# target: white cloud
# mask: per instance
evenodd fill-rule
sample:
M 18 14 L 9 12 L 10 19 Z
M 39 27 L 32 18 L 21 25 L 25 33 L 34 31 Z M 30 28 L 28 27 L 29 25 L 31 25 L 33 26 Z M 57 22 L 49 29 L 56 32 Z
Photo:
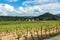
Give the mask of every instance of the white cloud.
M 40 5 L 40 8 L 47 12 L 50 12 L 54 14 L 58 14 L 59 12 L 57 11 L 60 11 L 60 3 L 49 3 L 51 4 Z
M 0 4 L 0 15 L 2 12 L 2 15 L 8 16 L 6 15 L 11 16 L 33 16 L 34 15 L 35 16 L 39 14 L 40 13 L 36 12 L 35 14 L 35 10 L 40 9 L 38 11 L 40 10 L 42 10 L 37 7 L 25 7 L 27 8 L 21 7 L 17 10 L 15 10 L 13 6 L 6 4 Z
M 32 6 L 24 8 L 22 7 L 20 7 L 20 11 L 25 13 L 34 14 L 32 13 L 37 14 L 39 14 L 37 15 L 42 14 L 46 12 L 49 12 L 53 14 L 57 14 L 60 13 L 60 3 L 48 3 L 50 4 L 38 5 Z M 37 12 L 36 13 L 36 11 L 37 11 Z
M 13 8 L 14 7 L 7 4 L 0 4 L 0 12 L 4 15 L 8 15 L 9 12 L 12 12 L 16 10 Z
M 60 4 L 58 3 L 51 3 L 47 4 L 41 5 L 36 5 L 28 7 L 19 7 L 19 9 L 18 10 L 14 9 L 14 7 L 10 5 L 6 4 L 0 4 L 0 14 L 3 15 L 8 16 L 6 15 L 11 16 L 37 16 L 46 12 L 49 12 L 55 14 L 60 13 Z
M 19 10 L 20 12 L 28 15 L 31 16 L 33 15 L 36 16 L 40 14 L 42 14 L 40 13 L 44 11 L 38 6 L 33 6 L 31 7 L 25 7 L 27 8 L 20 7 Z
M 37 12 L 41 14 L 45 12 L 50 12 L 54 14 L 56 14 L 60 13 L 60 2 L 59 4 L 58 0 L 31 0 L 23 2 L 23 5 L 30 8 L 27 9 L 32 8 L 32 10 L 35 10 L 34 6 L 35 7 L 37 7 L 36 10 L 38 10 L 39 12 Z M 41 10 L 43 11 L 42 13 Z M 41 9 L 40 11 L 39 10 L 40 9 Z M 32 5 L 33 5 L 33 6 L 32 7 Z M 30 11 L 30 10 L 29 9 L 29 11 Z M 32 11 L 32 12 L 33 12 L 34 11 Z M 36 12 L 35 11 L 35 13 L 36 13 Z
M 7 9 L 5 10 L 14 11 L 14 7 L 11 6 L 7 4 L 6 3 L 4 7 Z
M 31 0 L 23 2 L 23 5 L 26 6 L 37 5 L 39 5 L 49 3 L 57 3 L 58 0 Z
M 5 1 L 12 2 L 17 2 L 19 0 L 7 0 Z

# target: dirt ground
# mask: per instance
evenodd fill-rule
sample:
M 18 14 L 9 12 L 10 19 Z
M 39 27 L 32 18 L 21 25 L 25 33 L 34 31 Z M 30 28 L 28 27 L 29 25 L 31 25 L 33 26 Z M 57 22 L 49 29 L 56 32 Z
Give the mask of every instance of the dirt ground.
M 3 32 L 2 34 L 0 34 L 0 40 L 17 40 L 17 36 L 15 32 L 14 33 L 8 33 L 7 34 Z M 31 38 L 31 35 L 29 31 L 28 34 L 27 34 L 27 32 L 24 33 L 24 35 L 21 36 L 20 40 L 27 40 L 25 38 L 27 37 L 28 38 L 28 40 L 31 40 L 32 38 Z M 45 40 L 60 40 L 60 35 L 57 36 L 50 39 L 45 39 Z M 37 33 L 36 32 L 32 31 L 32 33 L 35 38 L 34 38 L 34 40 L 38 40 L 38 38 L 37 38 Z M 51 33 L 52 35 L 53 31 L 52 30 L 50 32 L 47 31 L 46 33 L 48 34 Z M 42 35 L 46 35 L 44 30 L 42 30 Z M 38 34 L 41 35 L 41 31 L 38 31 Z M 56 30 L 54 30 L 54 33 L 56 33 Z M 29 35 L 27 36 L 27 35 Z M 25 37 L 24 36 L 25 36 Z

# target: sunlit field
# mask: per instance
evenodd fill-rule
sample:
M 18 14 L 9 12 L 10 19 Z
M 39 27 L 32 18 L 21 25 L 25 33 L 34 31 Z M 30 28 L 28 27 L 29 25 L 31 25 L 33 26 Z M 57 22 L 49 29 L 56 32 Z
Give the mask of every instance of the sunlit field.
M 45 38 L 48 38 L 49 36 L 53 36 L 60 33 L 60 21 L 0 21 L 0 38 L 1 40 L 5 40 L 6 39 L 6 40 L 10 40 L 11 39 L 11 40 L 29 40 L 30 37 L 30 40 L 34 40 L 35 39 L 35 35 L 37 37 L 36 40 L 40 40 L 41 39 L 41 40 Z M 7 38 L 4 37 L 7 36 Z M 11 37 L 11 38 L 8 38 L 8 37 Z M 53 33 L 54 35 L 52 35 Z M 51 34 L 51 35 L 50 34 Z M 10 35 L 11 35 L 11 36 Z M 4 38 L 5 38 L 5 39 Z M 17 39 L 16 39 L 17 38 Z
M 60 28 L 60 21 L 1 21 L 0 24 L 0 31 L 3 31 L 1 32 L 8 30 L 9 31 L 13 31 L 18 29 L 23 31 L 24 30 L 31 29 L 31 28 L 35 30 L 39 28 L 43 27 L 43 29 L 48 28 L 56 27 Z

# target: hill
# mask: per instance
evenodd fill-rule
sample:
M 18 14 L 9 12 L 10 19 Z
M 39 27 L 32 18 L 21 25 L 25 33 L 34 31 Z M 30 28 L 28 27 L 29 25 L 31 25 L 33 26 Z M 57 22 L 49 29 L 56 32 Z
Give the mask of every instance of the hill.
M 47 12 L 47 13 L 44 14 L 37 17 L 41 20 L 60 20 L 60 17 Z
M 48 12 L 45 13 L 39 16 L 32 17 L 30 16 L 31 17 L 25 16 L 20 17 L 18 16 L 0 16 L 0 21 L 4 21 L 2 20 L 6 21 L 8 21 L 15 20 L 13 21 L 19 20 L 23 21 L 28 20 L 38 20 L 36 21 L 41 20 L 60 20 L 60 17 L 52 14 Z
M 60 17 L 60 14 L 57 14 L 55 15 Z

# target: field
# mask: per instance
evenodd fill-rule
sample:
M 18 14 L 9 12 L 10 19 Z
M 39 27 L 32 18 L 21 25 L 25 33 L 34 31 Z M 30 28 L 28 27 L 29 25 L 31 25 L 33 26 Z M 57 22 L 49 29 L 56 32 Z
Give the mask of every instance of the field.
M 51 34 L 54 33 L 54 34 L 60 33 L 60 21 L 2 21 L 0 22 L 0 38 L 1 40 L 5 40 L 6 39 L 6 40 L 17 40 L 15 39 L 17 37 L 18 40 L 20 40 L 19 38 L 20 38 L 20 36 L 24 35 L 25 38 L 25 40 L 28 40 L 26 38 L 27 35 L 30 35 L 32 38 L 30 39 L 35 40 L 33 39 L 33 33 L 36 34 L 35 36 L 37 35 L 37 37 L 36 40 L 40 40 L 41 39 L 42 40 L 41 38 L 42 37 L 41 35 L 45 35 L 45 38 L 46 38 L 46 34 L 49 35 Z M 10 36 L 11 38 L 5 38 L 6 35 L 7 37 Z M 40 39 L 39 39 L 39 35 L 41 36 Z M 21 40 L 23 40 L 23 38 Z M 50 32 L 52 32 L 50 33 Z M 12 36 L 14 36 L 12 37 Z M 51 30 L 50 29 L 51 29 Z M 49 31 L 50 30 L 50 31 Z M 57 31 L 58 30 L 58 31 Z M 35 33 L 36 32 L 36 33 Z M 31 35 L 30 34 L 31 34 Z M 43 37 L 44 38 L 44 37 Z M 5 39 L 4 39 L 5 38 Z

